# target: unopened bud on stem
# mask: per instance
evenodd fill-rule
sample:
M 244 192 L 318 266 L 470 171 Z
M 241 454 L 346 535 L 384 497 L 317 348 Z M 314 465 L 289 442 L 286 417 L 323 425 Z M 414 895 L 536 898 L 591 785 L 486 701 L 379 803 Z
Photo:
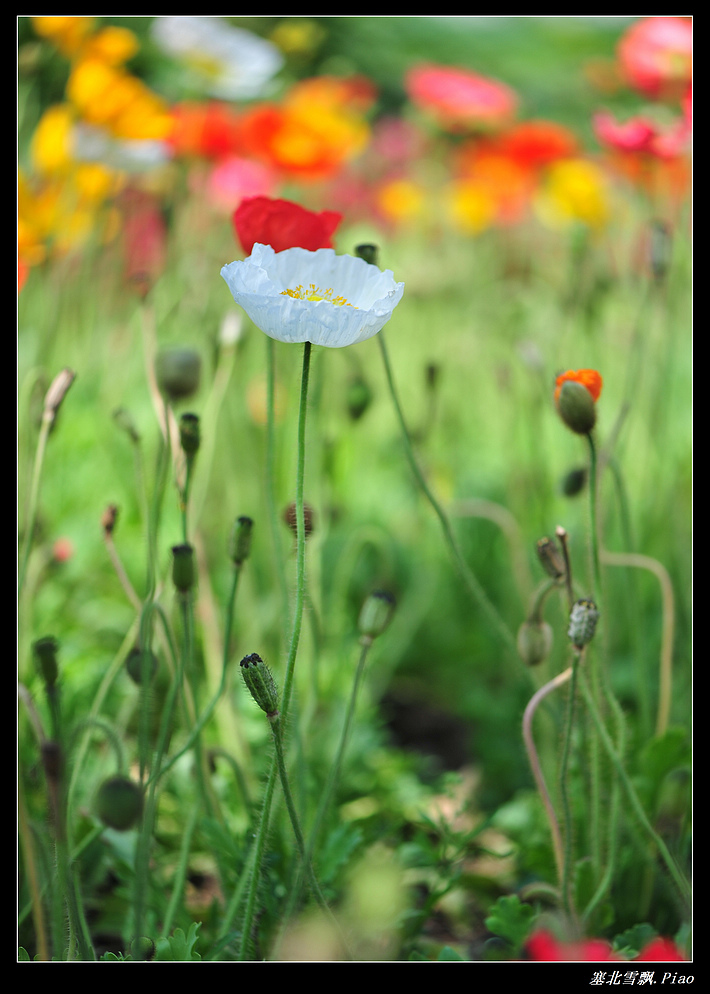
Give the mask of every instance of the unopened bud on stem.
M 269 718 L 278 717 L 279 705 L 278 689 L 269 669 L 258 654 L 252 653 L 241 660 L 240 665 L 243 677 L 246 685 L 257 705 L 266 713 Z

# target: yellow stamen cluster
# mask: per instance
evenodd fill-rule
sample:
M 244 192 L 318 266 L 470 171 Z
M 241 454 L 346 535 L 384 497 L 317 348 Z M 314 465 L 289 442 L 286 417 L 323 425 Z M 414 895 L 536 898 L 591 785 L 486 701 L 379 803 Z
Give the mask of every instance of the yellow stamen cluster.
M 298 299 L 314 301 L 320 301 L 324 300 L 337 306 L 355 306 L 348 302 L 344 296 L 333 296 L 334 291 L 331 287 L 324 290 L 314 284 L 309 284 L 308 288 L 304 289 L 303 285 L 299 285 L 294 289 L 288 289 L 281 291 L 281 295 L 287 295 L 293 298 Z

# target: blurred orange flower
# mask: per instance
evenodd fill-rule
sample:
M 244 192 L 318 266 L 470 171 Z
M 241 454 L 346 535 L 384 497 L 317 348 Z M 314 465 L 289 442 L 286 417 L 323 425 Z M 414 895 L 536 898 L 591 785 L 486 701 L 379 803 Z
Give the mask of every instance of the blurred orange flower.
M 569 370 L 564 373 L 556 377 L 556 386 L 554 398 L 557 403 L 563 384 L 568 381 L 580 383 L 588 390 L 595 402 L 597 401 L 601 393 L 603 382 L 601 375 L 595 370 L 591 369 L 584 369 L 575 371 Z
M 307 182 L 319 181 L 334 177 L 346 163 L 365 149 L 370 135 L 369 127 L 361 112 L 363 105 L 371 100 L 371 92 L 359 79 L 352 81 L 323 77 L 313 80 L 305 80 L 293 87 L 282 104 L 263 103 L 247 110 L 241 120 L 240 135 L 242 152 L 269 164 L 289 179 Z
M 568 128 L 554 122 L 545 120 L 529 120 L 514 125 L 508 130 L 494 137 L 485 139 L 480 143 L 480 147 L 511 159 L 520 165 L 533 170 L 544 167 L 558 160 L 575 156 L 579 150 L 579 143 L 576 137 Z
M 419 109 L 433 116 L 439 125 L 445 129 L 459 132 L 474 129 L 495 130 L 510 123 L 517 109 L 518 100 L 513 90 L 503 83 L 487 78 L 467 69 L 433 64 L 423 64 L 410 69 L 405 78 L 405 87 L 410 100 Z
M 83 16 L 32 17 L 33 28 L 38 35 L 52 42 L 61 53 L 71 58 L 80 50 L 86 39 L 94 29 L 95 21 L 93 17 Z

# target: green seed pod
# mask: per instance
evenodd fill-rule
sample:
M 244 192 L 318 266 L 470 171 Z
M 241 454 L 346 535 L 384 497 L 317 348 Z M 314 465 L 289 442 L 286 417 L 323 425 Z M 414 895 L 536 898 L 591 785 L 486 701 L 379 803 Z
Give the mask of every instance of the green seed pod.
M 240 663 L 241 671 L 246 685 L 257 705 L 271 718 L 278 716 L 279 702 L 278 689 L 269 669 L 258 654 L 253 653 L 244 657 Z
M 580 599 L 572 607 L 568 632 L 568 636 L 576 648 L 581 649 L 591 641 L 594 635 L 599 614 L 595 604 L 589 599 Z
M 172 401 L 184 399 L 195 393 L 199 386 L 201 367 L 201 360 L 199 355 L 196 351 L 186 348 L 174 348 L 161 351 L 156 357 L 155 369 L 159 390 Z
M 363 639 L 371 640 L 382 634 L 390 623 L 395 607 L 395 598 L 386 591 L 375 591 L 367 597 L 362 607 L 358 621 L 358 628 Z
M 250 517 L 242 516 L 235 521 L 230 538 L 229 552 L 230 558 L 237 566 L 243 563 L 249 556 L 251 548 L 253 525 L 253 521 Z
M 532 620 L 527 620 L 520 627 L 517 638 L 517 648 L 523 662 L 529 666 L 536 666 L 548 657 L 552 648 L 553 634 L 551 626 L 546 622 L 539 622 Z
M 33 650 L 38 669 L 48 689 L 53 688 L 57 682 L 58 674 L 57 652 L 59 647 L 57 640 L 51 636 L 47 636 L 34 642 L 33 646 Z
M 192 546 L 187 544 L 172 547 L 173 559 L 172 579 L 178 591 L 183 594 L 189 592 L 192 588 L 194 584 L 195 573 L 194 560 L 194 552 Z
M 127 830 L 134 826 L 141 816 L 143 804 L 143 796 L 140 787 L 132 781 L 120 775 L 116 775 L 107 779 L 101 784 L 96 797 L 96 809 L 99 819 L 108 827 L 121 831 Z
M 563 421 L 571 430 L 578 434 L 583 435 L 589 434 L 596 423 L 596 407 L 594 399 L 587 387 L 578 382 L 569 380 L 563 383 L 557 402 L 558 410 Z

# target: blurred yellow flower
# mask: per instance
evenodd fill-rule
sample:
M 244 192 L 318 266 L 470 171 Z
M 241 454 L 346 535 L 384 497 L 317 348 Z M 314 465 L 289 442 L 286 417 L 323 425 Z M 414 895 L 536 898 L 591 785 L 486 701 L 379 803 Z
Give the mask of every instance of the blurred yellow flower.
M 62 54 L 71 57 L 78 53 L 89 34 L 94 30 L 95 24 L 94 18 L 85 16 L 68 16 L 48 17 L 33 17 L 32 22 L 35 32 L 40 36 L 53 43 Z
M 82 59 L 75 64 L 67 84 L 67 95 L 85 122 L 105 128 L 117 137 L 132 139 L 163 139 L 170 133 L 171 121 L 167 106 L 139 80 L 120 68 L 112 66 L 100 59 L 93 57 Z
M 424 189 L 414 181 L 402 178 L 388 181 L 382 184 L 376 192 L 375 198 L 378 211 L 386 220 L 396 224 L 405 223 L 418 219 L 422 216 L 426 202 L 426 195 Z
M 139 47 L 139 42 L 134 33 L 127 29 L 115 26 L 108 26 L 99 31 L 86 41 L 82 50 L 82 56 L 98 58 L 107 64 L 115 66 L 123 64 L 135 55 Z
M 489 227 L 494 222 L 496 211 L 496 206 L 486 186 L 471 179 L 452 182 L 444 191 L 444 208 L 451 224 L 465 234 L 477 234 Z
M 53 175 L 66 172 L 72 164 L 72 130 L 74 123 L 74 114 L 71 107 L 65 103 L 49 107 L 43 114 L 35 130 L 31 144 L 31 159 L 35 170 L 42 175 Z
M 535 201 L 535 208 L 541 220 L 552 227 L 560 227 L 578 221 L 594 228 L 604 227 L 609 218 L 610 210 L 609 195 L 605 174 L 601 168 L 592 162 L 580 159 L 569 159 L 553 164 L 547 173 L 546 180 Z

